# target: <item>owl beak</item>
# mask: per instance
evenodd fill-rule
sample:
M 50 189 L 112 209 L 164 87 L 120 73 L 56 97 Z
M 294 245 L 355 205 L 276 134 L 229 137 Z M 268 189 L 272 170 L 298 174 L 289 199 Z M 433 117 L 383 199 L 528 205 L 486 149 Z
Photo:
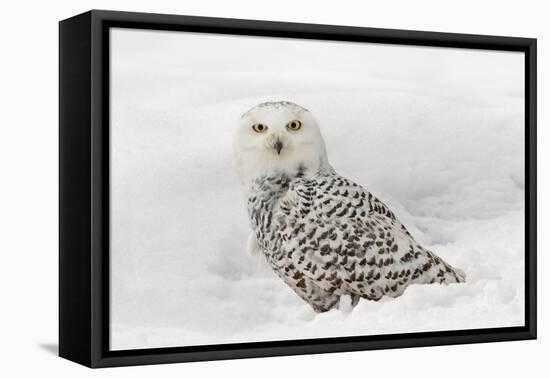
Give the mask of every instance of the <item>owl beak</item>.
M 274 149 L 278 152 L 276 153 L 280 155 L 280 153 L 283 147 L 283 143 L 279 140 L 281 139 L 277 139 L 274 144 Z

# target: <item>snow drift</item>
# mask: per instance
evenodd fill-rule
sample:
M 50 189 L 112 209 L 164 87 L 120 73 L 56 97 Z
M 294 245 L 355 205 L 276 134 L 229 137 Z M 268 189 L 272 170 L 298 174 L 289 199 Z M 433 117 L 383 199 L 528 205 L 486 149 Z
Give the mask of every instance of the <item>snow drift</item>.
M 111 163 L 111 349 L 123 349 L 463 329 L 516 326 L 524 324 L 524 222 L 523 55 L 514 53 L 276 39 L 242 38 L 174 33 L 115 30 L 112 34 Z M 410 286 L 402 297 L 374 302 L 362 300 L 351 314 L 335 311 L 317 314 L 272 273 L 262 258 L 246 255 L 245 245 L 249 230 L 244 201 L 231 162 L 231 142 L 233 122 L 249 108 L 263 101 L 285 99 L 307 107 L 316 116 L 324 135 L 331 164 L 341 174 L 366 187 L 389 206 L 419 242 L 467 274 L 467 284 Z

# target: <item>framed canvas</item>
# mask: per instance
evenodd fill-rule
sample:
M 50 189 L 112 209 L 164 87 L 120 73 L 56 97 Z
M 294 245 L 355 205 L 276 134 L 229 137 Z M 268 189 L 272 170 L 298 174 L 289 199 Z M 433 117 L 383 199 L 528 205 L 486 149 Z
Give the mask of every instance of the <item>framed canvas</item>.
M 531 339 L 536 338 L 536 39 L 119 12 L 94 10 L 60 22 L 60 185 L 59 354 L 89 367 L 97 367 Z

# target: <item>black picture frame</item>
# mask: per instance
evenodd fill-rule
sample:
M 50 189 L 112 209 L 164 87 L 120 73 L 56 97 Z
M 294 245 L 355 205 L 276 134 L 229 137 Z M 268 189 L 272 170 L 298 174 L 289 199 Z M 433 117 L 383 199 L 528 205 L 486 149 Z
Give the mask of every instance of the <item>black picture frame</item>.
M 506 37 L 305 24 L 93 10 L 59 22 L 59 247 L 59 356 L 90 367 L 100 367 L 319 353 L 532 339 L 536 338 L 536 52 L 536 39 Z M 110 27 L 217 33 L 224 34 L 346 41 L 512 51 L 524 52 L 525 56 L 525 280 L 525 326 L 517 327 L 331 338 L 319 339 L 110 351 L 109 346 L 109 89 L 109 43 L 108 32 Z

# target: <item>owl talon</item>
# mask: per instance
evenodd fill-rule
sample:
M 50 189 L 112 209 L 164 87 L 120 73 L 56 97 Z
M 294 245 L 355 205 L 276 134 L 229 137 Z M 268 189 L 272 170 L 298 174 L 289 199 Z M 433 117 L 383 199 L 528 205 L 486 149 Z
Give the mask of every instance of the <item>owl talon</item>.
M 342 295 L 340 298 L 338 305 L 338 308 L 341 312 L 346 313 L 351 313 L 353 310 L 354 306 L 352 297 L 348 295 Z

